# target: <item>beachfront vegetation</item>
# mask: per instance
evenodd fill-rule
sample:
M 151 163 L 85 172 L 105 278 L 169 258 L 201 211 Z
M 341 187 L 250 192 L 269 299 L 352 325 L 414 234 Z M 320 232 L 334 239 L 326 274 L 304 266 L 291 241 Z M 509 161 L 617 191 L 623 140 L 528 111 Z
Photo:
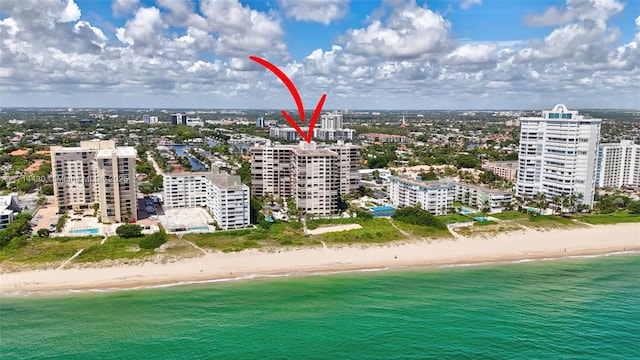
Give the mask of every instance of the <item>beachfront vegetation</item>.
M 470 237 L 488 237 L 497 235 L 501 233 L 513 232 L 514 231 L 524 230 L 524 227 L 515 222 L 505 222 L 495 223 L 496 222 L 480 226 L 471 226 L 459 227 L 452 230 L 463 236 Z
M 29 237 L 28 233 L 29 229 L 29 222 L 32 216 L 26 213 L 22 213 L 17 215 L 14 221 L 8 225 L 4 230 L 0 230 L 0 249 L 11 245 L 15 245 L 24 241 Z
M 133 238 L 142 236 L 141 231 L 142 231 L 142 227 L 136 224 L 123 224 L 116 229 L 116 233 L 119 237 L 126 238 Z
M 108 238 L 103 244 L 97 243 L 85 248 L 83 252 L 74 259 L 74 262 L 98 262 L 103 260 L 124 259 L 130 259 L 142 257 L 154 254 L 154 249 L 143 249 L 139 246 L 137 238 L 122 238 L 115 236 Z
M 424 226 L 442 230 L 446 230 L 446 224 L 437 218 L 428 211 L 424 210 L 419 207 L 407 207 L 400 209 L 398 209 L 392 217 L 395 220 L 406 223 L 416 225 Z
M 600 224 L 611 224 L 633 222 L 640 222 L 640 213 L 633 213 L 629 211 L 621 211 L 617 212 L 604 214 L 593 214 L 577 217 L 575 218 L 579 220 L 593 225 Z
M 526 213 L 515 211 L 508 211 L 510 212 L 505 212 L 493 214 L 491 214 L 491 216 L 501 220 L 510 220 L 525 219 L 529 217 Z
M 360 224 L 363 228 L 324 233 L 312 237 L 328 243 L 338 244 L 371 243 L 381 243 L 405 239 L 404 235 L 389 222 L 389 220 L 381 218 L 374 218 L 366 219 L 362 218 L 359 220 L 355 219 L 345 219 L 348 220 L 353 220 L 349 223 L 355 223 Z
M 12 267 L 11 263 L 25 263 L 29 264 L 38 263 L 49 264 L 54 263 L 57 265 L 74 255 L 78 250 L 89 247 L 95 244 L 99 244 L 100 237 L 85 236 L 87 237 L 69 237 L 47 238 L 35 238 L 23 245 L 18 247 L 9 247 L 3 248 L 0 252 L 0 261 L 3 269 Z

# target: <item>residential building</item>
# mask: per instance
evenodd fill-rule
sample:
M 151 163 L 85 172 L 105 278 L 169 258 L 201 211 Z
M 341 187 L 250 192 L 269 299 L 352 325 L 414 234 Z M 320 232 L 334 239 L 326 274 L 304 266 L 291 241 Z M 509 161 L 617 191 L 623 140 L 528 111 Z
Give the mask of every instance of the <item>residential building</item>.
M 340 112 L 334 111 L 334 112 L 322 114 L 320 116 L 319 122 L 316 126 L 312 135 L 314 139 L 325 141 L 344 141 L 353 140 L 355 137 L 355 129 L 350 129 L 342 128 L 343 124 L 343 116 Z M 303 139 L 293 127 L 273 127 L 269 129 L 271 137 L 283 139 L 289 141 L 299 141 Z M 301 130 L 308 133 L 308 127 L 302 127 Z
M 497 175 L 509 181 L 516 181 L 516 177 L 518 166 L 518 161 L 498 161 L 494 162 L 487 162 L 482 164 L 482 168 L 486 170 L 490 170 Z
M 510 206 L 512 199 L 512 193 L 508 190 L 502 190 L 492 189 L 487 187 L 469 184 L 460 182 L 462 183 L 455 183 L 455 194 L 454 201 L 476 208 L 480 210 L 486 207 L 488 208 L 488 213 L 500 213 Z
M 170 173 L 164 174 L 164 207 L 168 209 L 202 207 L 208 209 L 217 225 L 224 230 L 244 228 L 250 225 L 250 196 L 249 187 L 241 182 L 240 177 L 222 172 L 213 171 L 211 172 L 196 172 Z
M 611 143 L 601 144 L 598 150 L 598 154 L 596 172 L 596 186 L 600 187 L 619 188 L 624 186 L 635 187 L 640 187 L 640 145 L 634 143 L 630 140 L 623 140 L 619 143 Z
M 20 211 L 20 207 L 18 203 L 18 193 L 12 193 L 4 196 L 0 196 L 0 230 L 5 229 L 8 225 L 14 221 L 15 217 Z
M 360 148 L 352 144 L 340 142 L 334 145 L 318 145 L 314 142 L 309 143 L 301 142 L 297 145 L 273 145 L 269 142 L 263 146 L 255 146 L 250 149 L 251 155 L 252 193 L 257 196 L 264 196 L 268 194 L 279 198 L 292 198 L 299 209 L 315 214 L 331 214 L 337 211 L 338 196 L 357 190 L 359 186 L 359 179 L 358 168 Z
M 400 208 L 405 207 L 416 206 L 418 203 L 422 209 L 427 210 L 434 215 L 441 215 L 446 214 L 451 211 L 453 205 L 455 189 L 454 185 L 449 183 L 433 182 L 422 181 L 394 176 L 388 176 L 389 183 L 388 190 L 390 202 L 396 207 Z
M 557 196 L 576 196 L 582 204 L 592 207 L 594 198 L 596 177 L 596 166 L 601 119 L 584 117 L 576 111 L 569 111 L 564 104 L 558 104 L 551 110 L 544 110 L 540 117 L 520 117 L 521 126 L 519 158 L 516 188 L 516 195 L 528 199 L 532 199 L 539 193 L 545 196 L 548 201 Z
M 114 141 L 101 141 L 94 140 L 81 142 L 79 147 L 51 146 L 52 171 L 54 180 L 54 195 L 57 205 L 61 210 L 72 209 L 87 209 L 98 203 L 102 220 L 109 222 L 120 222 L 136 218 L 137 211 L 136 202 L 136 159 L 137 153 L 134 147 L 116 147 Z
M 372 133 L 364 133 L 359 135 L 360 139 L 371 142 L 390 143 L 407 143 L 409 140 L 408 136 L 390 134 Z

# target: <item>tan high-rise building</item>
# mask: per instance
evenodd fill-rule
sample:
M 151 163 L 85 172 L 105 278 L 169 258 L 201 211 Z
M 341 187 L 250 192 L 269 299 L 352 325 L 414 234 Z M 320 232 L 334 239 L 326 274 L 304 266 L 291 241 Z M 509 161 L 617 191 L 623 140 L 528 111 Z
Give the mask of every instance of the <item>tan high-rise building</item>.
M 78 147 L 51 146 L 52 171 L 54 180 L 54 193 L 57 205 L 61 210 L 70 209 L 87 209 L 98 203 L 102 220 L 108 222 L 120 222 L 137 218 L 136 193 L 136 150 L 132 147 L 116 147 L 114 141 L 82 141 Z
M 270 195 L 282 198 L 292 198 L 299 209 L 311 213 L 320 215 L 336 213 L 339 196 L 347 194 L 358 189 L 359 183 L 358 165 L 359 161 L 359 146 L 340 142 L 335 145 L 318 145 L 314 142 L 310 143 L 302 142 L 298 145 L 274 145 L 256 146 L 251 148 L 252 194 L 259 196 Z

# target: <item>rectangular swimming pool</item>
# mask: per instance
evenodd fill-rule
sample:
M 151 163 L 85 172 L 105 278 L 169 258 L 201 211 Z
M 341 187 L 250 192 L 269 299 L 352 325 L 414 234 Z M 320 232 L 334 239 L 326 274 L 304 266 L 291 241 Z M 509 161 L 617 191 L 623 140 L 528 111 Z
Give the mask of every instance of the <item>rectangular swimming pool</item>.
M 99 229 L 97 228 L 90 228 L 86 229 L 75 229 L 68 232 L 71 234 L 97 234 L 99 233 Z
M 209 231 L 209 227 L 207 226 L 201 226 L 199 227 L 193 227 L 187 228 L 187 231 L 192 232 L 204 232 Z

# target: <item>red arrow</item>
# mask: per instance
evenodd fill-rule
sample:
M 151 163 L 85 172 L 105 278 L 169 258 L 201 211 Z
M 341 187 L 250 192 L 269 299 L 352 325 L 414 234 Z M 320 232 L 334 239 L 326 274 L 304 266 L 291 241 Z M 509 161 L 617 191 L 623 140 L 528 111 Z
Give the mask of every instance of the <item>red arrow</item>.
M 275 65 L 261 58 L 254 56 L 249 56 L 249 58 L 265 67 L 274 73 L 287 87 L 295 101 L 297 106 L 301 122 L 304 123 L 305 119 L 305 114 L 303 104 L 297 89 L 291 80 Z M 304 132 L 297 123 L 285 110 L 281 110 L 283 117 L 293 126 L 303 139 L 309 143 L 312 141 L 312 134 L 326 98 L 326 94 L 323 94 L 313 113 L 309 126 L 308 133 Z

